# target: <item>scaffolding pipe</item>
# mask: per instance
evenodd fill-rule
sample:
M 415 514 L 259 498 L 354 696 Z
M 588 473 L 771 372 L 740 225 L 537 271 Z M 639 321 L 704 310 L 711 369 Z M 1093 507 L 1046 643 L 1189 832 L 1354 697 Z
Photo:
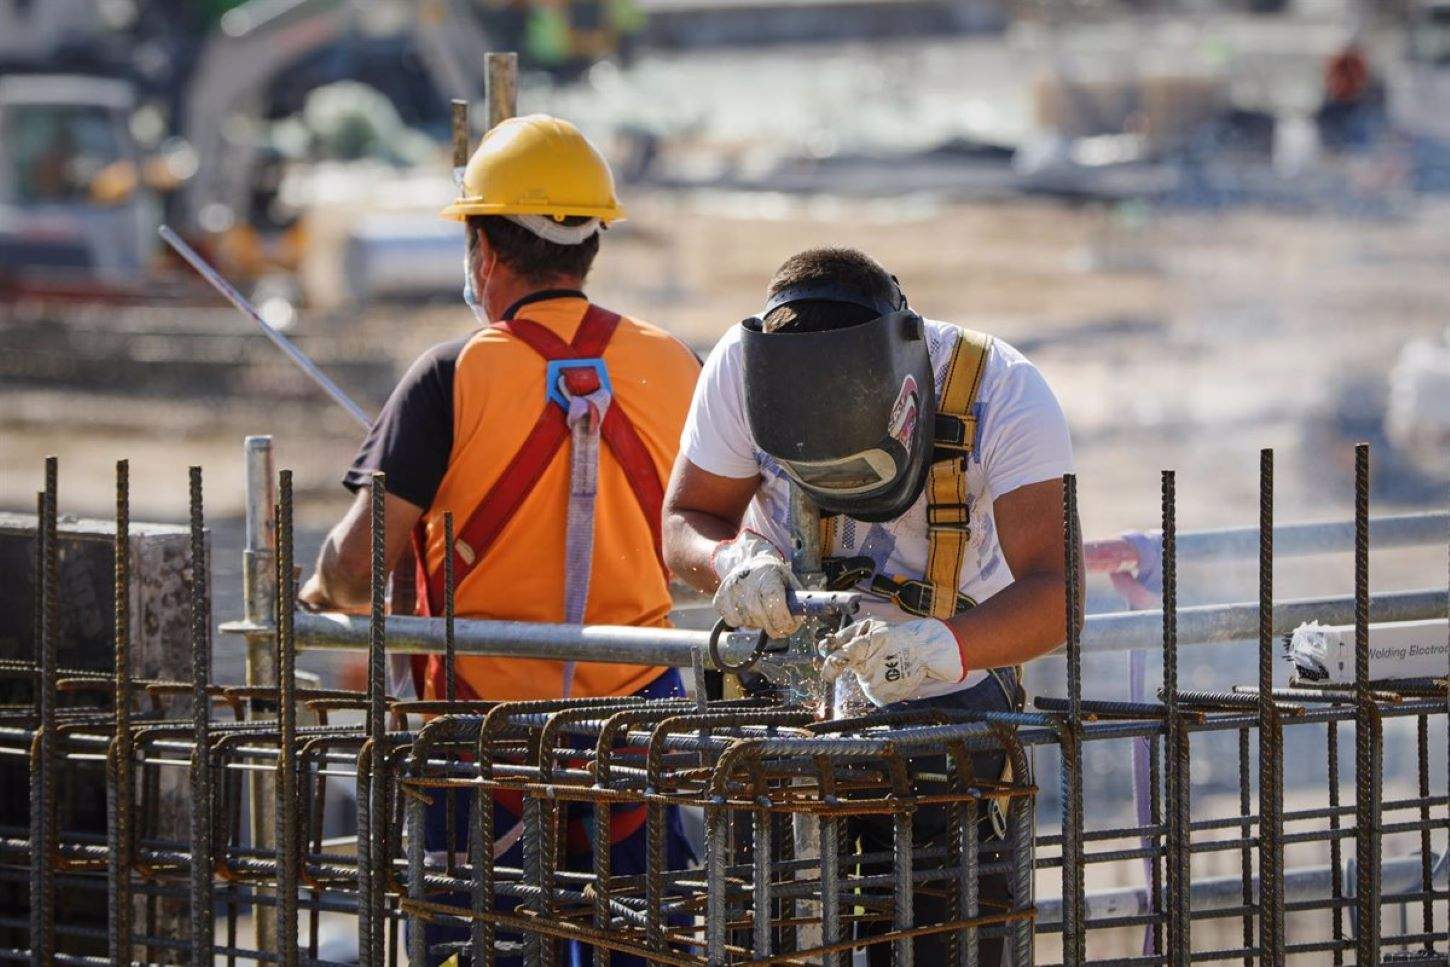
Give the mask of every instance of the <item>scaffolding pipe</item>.
M 691 668 L 695 654 L 706 652 L 709 634 L 703 631 L 617 626 L 582 626 L 494 620 L 456 619 L 456 650 L 459 655 L 612 662 Z M 1178 608 L 1178 640 L 1183 645 L 1224 643 L 1254 639 L 1258 633 L 1258 603 L 1247 602 Z M 1089 615 L 1086 620 L 1081 642 L 1084 653 L 1149 649 L 1161 646 L 1162 614 L 1159 610 Z M 367 617 L 331 612 L 297 612 L 295 630 L 300 649 L 366 650 L 370 637 Z M 1421 620 L 1446 616 L 1446 597 L 1443 588 L 1379 593 L 1371 598 L 1370 617 L 1373 622 Z M 1305 621 L 1314 620 L 1329 624 L 1348 624 L 1354 620 L 1353 596 L 1295 599 L 1275 603 L 1273 634 L 1286 634 Z M 392 615 L 385 620 L 389 653 L 404 654 L 443 653 L 445 636 L 442 619 Z M 748 657 L 756 641 L 755 633 L 740 632 L 722 638 L 722 655 L 732 663 Z M 223 625 L 225 632 L 255 633 L 256 629 L 243 622 Z
M 1086 894 L 1085 918 L 1088 922 L 1147 915 L 1152 912 L 1147 887 L 1138 885 L 1097 890 Z M 1238 873 L 1227 875 L 1193 879 L 1190 891 L 1190 906 L 1195 911 L 1222 909 L 1227 911 L 1242 902 L 1242 879 Z M 1282 875 L 1284 899 L 1288 903 L 1325 900 L 1330 897 L 1333 868 L 1327 864 L 1286 869 Z M 1384 897 L 1412 893 L 1421 887 L 1422 860 L 1419 854 L 1382 860 L 1383 892 Z M 1050 897 L 1037 900 L 1038 924 L 1062 924 L 1063 901 L 1061 897 Z M 1438 853 L 1431 861 L 1437 870 L 1434 886 L 1438 891 L 1446 888 L 1445 868 Z M 1353 861 L 1347 861 L 1344 875 L 1347 879 L 1353 872 Z M 1252 878 L 1256 897 L 1259 889 L 1259 876 Z
M 1450 535 L 1450 510 L 1378 517 L 1370 521 L 1370 546 L 1375 551 L 1416 546 L 1442 545 Z M 1257 527 L 1236 527 L 1187 532 L 1177 535 L 1179 563 L 1198 563 L 1256 559 L 1259 551 L 1259 531 Z M 1335 553 L 1348 553 L 1354 550 L 1355 524 L 1352 520 L 1292 524 L 1276 527 L 1273 532 L 1275 558 Z M 1083 550 L 1088 571 L 1103 572 L 1129 572 L 1139 567 L 1138 553 L 1132 544 L 1121 537 L 1087 542 Z M 1158 531 L 1147 535 L 1157 540 Z

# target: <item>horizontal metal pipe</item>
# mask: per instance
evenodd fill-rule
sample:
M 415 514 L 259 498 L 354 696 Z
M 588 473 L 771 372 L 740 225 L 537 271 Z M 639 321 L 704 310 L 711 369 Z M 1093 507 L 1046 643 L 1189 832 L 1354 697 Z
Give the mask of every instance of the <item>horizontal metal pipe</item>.
M 708 633 L 683 629 L 612 626 L 581 626 L 510 621 L 459 619 L 455 623 L 458 654 L 691 667 L 694 655 L 706 651 Z M 1207 644 L 1249 640 L 1258 634 L 1258 604 L 1254 602 L 1186 607 L 1178 609 L 1178 632 L 1180 644 Z M 1089 615 L 1082 635 L 1083 650 L 1100 652 L 1160 648 L 1163 616 L 1158 610 Z M 360 615 L 297 612 L 294 629 L 299 647 L 310 649 L 367 650 L 369 621 Z M 1438 589 L 1378 593 L 1371 598 L 1370 620 L 1377 622 L 1415 620 L 1445 616 L 1445 591 Z M 1355 618 L 1353 597 L 1324 597 L 1276 602 L 1274 632 L 1283 635 L 1309 619 L 1328 624 L 1348 624 Z M 393 615 L 385 620 L 388 650 L 396 654 L 439 653 L 443 652 L 443 623 L 441 619 Z M 723 637 L 723 656 L 733 662 L 745 659 L 754 647 L 755 633 L 743 632 Z M 225 631 L 251 631 L 240 622 L 224 626 Z
M 1091 892 L 1087 895 L 1085 916 L 1090 920 L 1146 914 L 1150 912 L 1146 887 L 1128 886 Z M 1242 902 L 1243 879 L 1239 874 L 1193 879 L 1190 898 L 1192 908 L 1199 910 L 1223 907 Z M 1292 869 L 1284 872 L 1284 889 L 1286 900 L 1329 900 L 1331 888 L 1331 867 L 1326 865 Z M 1422 859 L 1417 855 L 1386 859 L 1382 862 L 1383 890 L 1385 894 L 1401 893 L 1418 888 Z M 1037 900 L 1038 924 L 1061 924 L 1062 898 L 1048 897 Z M 1436 876 L 1437 884 L 1443 889 L 1444 871 L 1442 866 Z M 1431 862 L 1438 863 L 1438 855 Z
M 1443 545 L 1450 537 L 1450 512 L 1438 511 L 1379 517 L 1370 521 L 1371 550 L 1379 550 L 1426 545 Z M 1178 563 L 1258 558 L 1259 532 L 1257 527 L 1239 527 L 1184 532 L 1176 535 L 1176 550 Z M 1352 551 L 1354 546 L 1354 521 L 1347 520 L 1283 525 L 1274 529 L 1274 553 L 1276 558 Z M 1084 549 L 1085 564 L 1090 571 L 1132 570 L 1140 563 L 1134 546 L 1120 537 L 1086 542 Z
M 1258 633 L 1258 602 L 1243 602 L 1177 608 L 1177 639 L 1180 645 L 1223 643 L 1255 639 Z M 1091 614 L 1086 620 L 1081 642 L 1084 652 L 1105 652 L 1161 648 L 1164 623 L 1161 610 Z M 1389 622 L 1438 618 L 1446 616 L 1446 595 L 1443 588 L 1377 593 L 1370 598 L 1370 621 Z M 1274 635 L 1287 634 L 1304 622 L 1316 620 L 1324 624 L 1351 624 L 1354 620 L 1354 600 L 1353 596 L 1293 599 L 1274 603 Z
M 651 627 L 552 624 L 512 621 L 457 619 L 455 623 L 456 650 L 459 655 L 533 658 L 691 667 L 694 655 L 705 653 L 710 635 L 704 631 Z M 300 649 L 367 650 L 369 637 L 369 621 L 366 617 L 334 613 L 297 612 L 294 632 Z M 394 654 L 442 653 L 444 649 L 443 619 L 392 615 L 386 619 L 387 651 Z M 728 661 L 742 661 L 750 655 L 758 636 L 751 631 L 722 636 L 721 652 Z

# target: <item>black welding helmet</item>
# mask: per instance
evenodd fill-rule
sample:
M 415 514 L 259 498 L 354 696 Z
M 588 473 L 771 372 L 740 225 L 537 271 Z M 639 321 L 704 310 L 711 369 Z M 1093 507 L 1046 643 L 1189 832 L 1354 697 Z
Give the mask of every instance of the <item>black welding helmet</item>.
M 864 521 L 885 521 L 902 515 L 922 492 L 930 462 L 936 405 L 933 375 L 922 318 L 911 310 L 898 288 L 894 301 L 879 300 L 827 283 L 809 283 L 784 288 L 769 299 L 761 313 L 742 322 L 743 373 L 746 416 L 756 444 L 779 463 L 825 513 L 840 513 Z M 783 305 L 805 302 L 841 302 L 874 312 L 869 321 L 817 332 L 763 331 L 763 317 Z

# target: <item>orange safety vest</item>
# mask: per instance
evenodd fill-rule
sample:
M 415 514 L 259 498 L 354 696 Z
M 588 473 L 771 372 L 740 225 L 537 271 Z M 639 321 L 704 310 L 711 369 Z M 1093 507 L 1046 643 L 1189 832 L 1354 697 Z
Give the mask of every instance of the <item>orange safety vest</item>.
M 685 346 L 659 329 L 594 307 L 578 296 L 564 296 L 527 304 L 521 316 L 479 331 L 458 356 L 453 383 L 454 442 L 446 473 L 416 532 L 420 614 L 442 614 L 443 517 L 450 510 L 454 518 L 455 612 L 461 617 L 550 622 L 564 621 L 566 511 L 570 492 L 570 442 L 561 406 L 548 398 L 548 378 L 563 376 L 573 392 L 587 392 L 591 376 L 608 379 L 613 399 L 601 426 L 591 577 L 584 615 L 586 624 L 667 626 L 671 601 L 659 547 L 660 505 L 699 370 L 699 363 Z M 457 666 L 460 697 L 515 700 L 560 697 L 565 679 L 563 662 L 519 658 L 459 657 Z M 573 696 L 614 696 L 634 693 L 664 672 L 662 667 L 580 662 L 573 675 Z M 444 695 L 442 656 L 414 660 L 424 699 Z

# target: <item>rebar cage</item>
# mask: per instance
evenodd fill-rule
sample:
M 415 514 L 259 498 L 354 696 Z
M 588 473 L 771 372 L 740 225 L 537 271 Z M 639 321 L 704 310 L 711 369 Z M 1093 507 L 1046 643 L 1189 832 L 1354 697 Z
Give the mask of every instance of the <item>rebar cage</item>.
M 1298 604 L 1275 616 L 1272 453 L 1261 455 L 1257 680 L 1213 694 L 1180 689 L 1174 475 L 1163 474 L 1163 687 L 1156 702 L 1095 701 L 1082 695 L 1083 637 L 1068 620 L 1066 697 L 1037 697 L 1032 712 L 878 712 L 861 718 L 821 722 L 812 706 L 773 698 L 603 698 L 501 703 L 457 699 L 456 654 L 508 648 L 456 630 L 449 573 L 444 616 L 436 620 L 448 687 L 440 701 L 397 700 L 386 693 L 386 656 L 399 642 L 385 613 L 381 475 L 372 484 L 374 546 L 366 692 L 299 686 L 296 595 L 290 472 L 279 473 L 269 521 L 249 521 L 248 534 L 276 545 L 249 548 L 248 581 L 271 581 L 271 594 L 249 587 L 248 639 L 270 648 L 276 679 L 248 685 L 214 683 L 201 470 L 191 470 L 191 681 L 151 681 L 132 677 L 128 468 L 117 465 L 115 674 L 57 667 L 60 588 L 56 461 L 48 460 L 38 506 L 34 658 L 0 662 L 9 703 L 0 709 L 0 753 L 28 767 L 28 816 L 0 819 L 0 958 L 38 963 L 333 963 L 320 943 L 322 921 L 349 923 L 360 964 L 523 962 L 551 967 L 580 947 L 599 964 L 621 956 L 666 964 L 844 964 L 853 956 L 908 966 L 925 938 L 937 938 L 950 962 L 1180 964 L 1196 961 L 1377 963 L 1446 961 L 1448 796 L 1430 786 L 1450 723 L 1447 679 L 1370 682 L 1369 621 L 1446 615 L 1445 591 L 1370 596 L 1369 451 L 1357 450 L 1353 599 L 1321 608 L 1353 606 L 1357 663 L 1352 687 L 1273 686 L 1275 636 L 1314 610 Z M 1102 748 L 1137 762 L 1138 810 L 1122 823 L 1122 802 L 1085 804 L 1085 756 Z M 1237 796 L 1194 798 L 1195 747 L 1221 758 L 1225 735 L 1236 740 Z M 1066 614 L 1078 613 L 1081 569 L 1074 478 L 1065 479 Z M 1055 748 L 1058 823 L 1038 829 L 1032 750 Z M 1302 767 L 1315 747 L 1327 770 L 1322 800 L 1285 802 L 1285 767 Z M 1414 726 L 1413 775 L 1386 784 L 1385 731 L 1402 719 Z M 644 870 L 613 870 L 610 844 L 622 816 L 645 836 Z M 692 862 L 665 847 L 678 810 L 703 815 L 703 855 Z M 675 631 L 665 644 L 701 677 L 705 644 Z M 1129 883 L 1087 891 L 1093 869 L 1139 870 Z M 184 825 L 158 804 L 175 788 L 188 790 Z M 423 830 L 442 808 L 445 849 L 430 849 Z M 87 791 L 105 794 L 105 822 L 86 822 Z M 425 926 L 454 929 L 457 938 L 430 946 Z M 1341 762 L 1342 733 L 1353 728 L 1354 760 Z M 1232 874 L 1204 875 L 1213 857 L 1227 858 Z M 86 923 L 75 909 L 107 910 L 105 923 Z M 1329 861 L 1289 867 L 1289 851 Z M 1353 797 L 1341 800 L 1341 777 L 1353 772 Z M 553 647 L 559 658 L 577 657 L 577 643 Z M 1412 848 L 1386 857 L 1387 839 Z M 986 876 L 1006 886 L 987 897 Z M 1435 516 L 1441 543 L 1450 516 Z M 920 835 L 925 816 L 940 835 Z

